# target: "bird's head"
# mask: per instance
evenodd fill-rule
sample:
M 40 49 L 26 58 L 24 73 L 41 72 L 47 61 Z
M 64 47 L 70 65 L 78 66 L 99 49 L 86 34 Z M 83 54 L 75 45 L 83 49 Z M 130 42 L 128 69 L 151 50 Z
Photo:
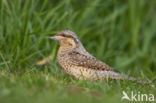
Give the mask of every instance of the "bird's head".
M 69 30 L 64 30 L 60 32 L 55 35 L 56 36 L 49 37 L 50 39 L 57 40 L 59 43 L 61 47 L 66 48 L 72 49 L 73 48 L 77 47 L 80 43 L 78 42 L 80 42 L 76 34 L 73 32 Z

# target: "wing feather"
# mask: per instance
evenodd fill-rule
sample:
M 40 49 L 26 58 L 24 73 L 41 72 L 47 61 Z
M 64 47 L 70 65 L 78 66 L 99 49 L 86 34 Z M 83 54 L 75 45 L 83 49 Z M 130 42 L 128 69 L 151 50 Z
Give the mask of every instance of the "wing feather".
M 87 56 L 75 51 L 73 52 L 73 51 L 68 54 L 70 58 L 69 59 L 71 60 L 74 65 L 86 67 L 90 69 L 101 70 L 111 71 L 115 71 L 115 70 L 111 68 L 111 67 L 99 60 L 92 56 Z

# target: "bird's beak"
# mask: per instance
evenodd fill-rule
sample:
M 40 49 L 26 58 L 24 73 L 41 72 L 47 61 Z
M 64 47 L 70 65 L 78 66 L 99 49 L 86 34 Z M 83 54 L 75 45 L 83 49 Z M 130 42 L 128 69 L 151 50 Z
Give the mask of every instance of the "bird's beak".
M 60 37 L 58 36 L 51 36 L 53 37 L 49 37 L 49 39 L 56 40 L 58 41 L 59 39 L 60 41 Z

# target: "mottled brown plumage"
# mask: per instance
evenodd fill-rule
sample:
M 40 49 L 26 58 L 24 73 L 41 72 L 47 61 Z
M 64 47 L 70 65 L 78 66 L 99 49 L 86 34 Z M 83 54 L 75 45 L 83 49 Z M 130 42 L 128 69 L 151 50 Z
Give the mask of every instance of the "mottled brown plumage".
M 113 71 L 115 70 L 113 69 L 106 64 L 102 62 L 94 57 L 90 57 L 83 54 L 79 54 L 81 53 L 74 51 L 72 51 L 67 54 L 70 56 L 70 60 L 73 62 L 75 62 L 77 63 L 72 65 L 74 65 L 81 66 L 92 69 L 97 70 Z
M 117 72 L 112 68 L 103 62 L 97 59 L 86 51 L 86 50 L 81 43 L 77 36 L 74 32 L 67 30 L 65 30 L 60 32 L 54 36 L 49 38 L 59 41 L 60 47 L 57 56 L 58 62 L 60 66 L 64 69 L 64 71 L 70 75 L 71 75 L 78 79 L 85 79 L 98 80 L 109 79 L 107 78 L 114 79 L 120 79 L 125 80 L 123 79 L 135 81 L 142 82 L 141 80 L 138 80 L 132 77 L 127 77 L 129 76 L 122 75 Z

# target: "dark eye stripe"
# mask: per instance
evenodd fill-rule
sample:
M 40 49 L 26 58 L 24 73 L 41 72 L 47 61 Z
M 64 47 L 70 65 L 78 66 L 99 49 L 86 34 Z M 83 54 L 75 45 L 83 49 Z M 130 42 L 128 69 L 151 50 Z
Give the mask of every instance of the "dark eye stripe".
M 60 35 L 66 37 L 68 36 L 65 34 Z
M 69 38 L 75 38 L 71 35 L 63 34 L 58 35 L 61 36 Z
M 64 34 L 58 34 L 57 36 L 69 37 L 71 36 L 66 34 L 62 33 Z
M 71 38 L 76 42 L 77 42 L 79 41 L 75 39 L 77 38 L 75 38 L 71 35 L 66 35 L 68 34 L 60 33 L 62 34 L 57 34 L 57 36 L 63 36 L 64 37 Z
M 70 35 L 66 35 L 65 37 L 71 38 L 75 38 L 74 37 Z

